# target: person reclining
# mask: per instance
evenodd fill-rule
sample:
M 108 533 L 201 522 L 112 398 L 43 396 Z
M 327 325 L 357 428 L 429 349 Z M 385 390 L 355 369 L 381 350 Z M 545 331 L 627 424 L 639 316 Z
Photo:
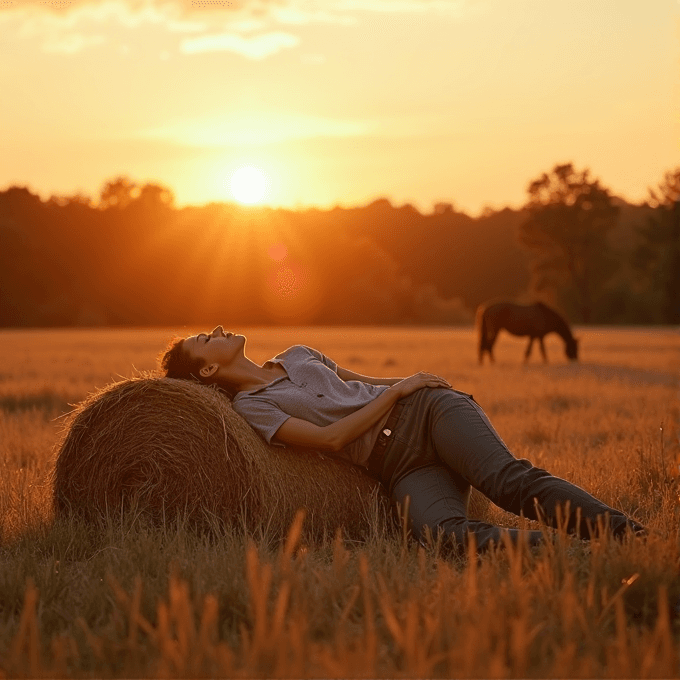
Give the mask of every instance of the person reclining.
M 174 340 L 160 362 L 167 377 L 189 379 L 219 386 L 232 400 L 234 409 L 270 444 L 284 446 L 288 444 L 326 451 L 364 468 L 383 483 L 392 500 L 406 507 L 413 536 L 423 543 L 427 535 L 442 532 L 455 549 L 464 551 L 472 534 L 479 552 L 501 542 L 504 534 L 513 542 L 524 540 L 535 546 L 545 540 L 545 532 L 502 527 L 467 518 L 467 497 L 471 485 L 504 510 L 557 528 L 562 513 L 566 530 L 588 540 L 603 530 L 616 537 L 646 532 L 642 525 L 618 510 L 611 508 L 579 487 L 512 455 L 473 396 L 453 388 L 445 378 L 424 371 L 405 378 L 379 378 L 361 375 L 341 367 L 322 352 L 304 345 L 294 345 L 259 366 L 245 355 L 246 338 L 217 326 L 213 331 Z

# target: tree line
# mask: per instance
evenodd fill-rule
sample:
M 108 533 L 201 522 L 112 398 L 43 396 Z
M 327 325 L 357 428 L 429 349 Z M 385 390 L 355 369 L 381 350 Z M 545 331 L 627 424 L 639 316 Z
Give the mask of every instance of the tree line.
M 354 208 L 288 210 L 220 203 L 176 208 L 171 189 L 154 183 L 139 184 L 124 176 L 106 181 L 96 200 L 80 195 L 42 199 L 24 187 L 13 186 L 0 193 L 0 327 L 52 326 L 237 324 L 462 324 L 472 322 L 476 306 L 491 299 L 542 300 L 558 308 L 576 323 L 676 324 L 680 322 L 680 169 L 667 172 L 644 204 L 632 205 L 615 196 L 588 172 L 564 163 L 528 183 L 526 204 L 520 209 L 486 210 L 475 218 L 441 202 L 427 215 L 410 205 L 395 206 L 385 198 Z

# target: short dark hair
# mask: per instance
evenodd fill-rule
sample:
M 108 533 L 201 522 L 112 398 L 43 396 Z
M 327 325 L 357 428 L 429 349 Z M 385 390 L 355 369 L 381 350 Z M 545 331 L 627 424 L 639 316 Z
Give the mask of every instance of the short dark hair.
M 203 379 L 200 374 L 200 369 L 204 367 L 205 363 L 203 359 L 192 356 L 184 347 L 184 338 L 175 338 L 171 340 L 160 360 L 161 369 L 165 372 L 165 377 L 179 379 L 194 380 L 206 385 L 214 384 L 230 399 L 234 398 L 236 391 L 233 386 L 217 378 L 211 378 Z
M 202 382 L 199 371 L 205 365 L 204 359 L 192 357 L 188 351 L 183 347 L 184 338 L 174 338 L 169 344 L 164 353 L 161 359 L 161 367 L 164 372 L 167 378 L 192 379 Z

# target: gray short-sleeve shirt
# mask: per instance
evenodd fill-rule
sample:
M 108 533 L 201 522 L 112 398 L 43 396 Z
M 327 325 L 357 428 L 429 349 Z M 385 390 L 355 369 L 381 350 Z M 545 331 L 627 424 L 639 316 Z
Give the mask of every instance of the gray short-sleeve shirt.
M 253 390 L 239 392 L 234 399 L 233 407 L 268 443 L 281 444 L 274 439 L 276 432 L 288 418 L 295 417 L 311 422 L 319 426 L 326 426 L 350 414 L 371 402 L 389 386 L 383 385 L 374 385 L 358 381 L 344 381 L 337 375 L 337 366 L 334 361 L 319 351 L 303 345 L 295 345 L 269 361 L 281 364 L 288 374 Z M 340 451 L 338 455 L 356 464 L 366 464 L 374 443 L 386 417 Z

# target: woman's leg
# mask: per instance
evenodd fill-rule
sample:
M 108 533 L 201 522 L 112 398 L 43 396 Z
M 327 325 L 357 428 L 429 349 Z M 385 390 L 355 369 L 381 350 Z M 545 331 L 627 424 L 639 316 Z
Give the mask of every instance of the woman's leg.
M 392 490 L 392 499 L 401 504 L 402 508 L 408 503 L 409 526 L 414 537 L 422 543 L 425 543 L 427 528 L 435 538 L 438 531 L 442 531 L 454 544 L 447 546 L 462 552 L 467 548 L 469 535 L 474 534 L 477 550 L 481 552 L 489 547 L 493 543 L 500 544 L 504 533 L 515 543 L 523 536 L 530 545 L 539 544 L 543 537 L 542 532 L 513 529 L 505 529 L 483 522 L 467 518 L 467 507 L 470 485 L 461 477 L 442 464 L 433 464 L 412 470 L 399 479 Z
M 454 391 L 447 391 L 446 396 L 440 395 L 433 400 L 431 430 L 433 443 L 439 457 L 445 464 L 479 490 L 498 506 L 517 515 L 521 514 L 530 519 L 541 519 L 551 526 L 557 526 L 560 513 L 569 513 L 565 524 L 567 531 L 577 533 L 583 538 L 588 538 L 608 516 L 608 527 L 614 535 L 623 534 L 628 527 L 635 531 L 643 530 L 642 526 L 627 517 L 621 512 L 606 505 L 579 487 L 534 466 L 527 460 L 515 458 L 494 429 L 484 412 L 472 398 Z

